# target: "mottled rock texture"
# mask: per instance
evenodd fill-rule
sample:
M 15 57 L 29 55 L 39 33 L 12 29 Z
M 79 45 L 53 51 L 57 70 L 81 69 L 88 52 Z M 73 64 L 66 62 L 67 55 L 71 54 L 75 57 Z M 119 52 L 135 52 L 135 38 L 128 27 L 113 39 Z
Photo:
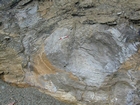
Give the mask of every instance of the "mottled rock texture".
M 17 105 L 72 105 L 67 103 L 61 102 L 50 96 L 40 92 L 36 89 L 33 87 L 20 88 L 13 86 L 8 85 L 10 84 L 4 83 L 1 79 L 0 82 L 0 104 L 3 105 L 14 105 L 12 104 Z
M 74 104 L 89 105 L 140 105 L 140 68 L 139 66 L 140 62 L 139 58 L 140 58 L 139 44 L 140 40 L 140 0 L 1 0 L 0 4 L 0 74 L 1 78 L 7 82 L 14 83 L 21 85 L 28 84 L 44 89 L 44 92 L 60 100 L 70 102 Z

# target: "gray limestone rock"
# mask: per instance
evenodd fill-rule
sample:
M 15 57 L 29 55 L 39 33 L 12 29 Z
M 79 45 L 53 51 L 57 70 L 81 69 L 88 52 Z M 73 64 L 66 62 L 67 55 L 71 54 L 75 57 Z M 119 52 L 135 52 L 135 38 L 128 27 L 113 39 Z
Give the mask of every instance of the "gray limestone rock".
M 96 25 L 87 26 L 89 25 L 84 25 L 76 29 L 76 30 L 73 36 L 72 33 L 73 29 L 72 31 L 66 28 L 59 28 L 46 39 L 45 48 L 45 52 L 47 56 L 50 60 L 55 66 L 65 70 L 72 73 L 77 76 L 89 86 L 95 86 L 100 87 L 102 84 L 107 75 L 111 74 L 117 71 L 120 65 L 129 57 L 137 51 L 137 50 L 133 44 L 134 43 L 127 42 L 127 43 L 123 41 L 124 37 L 129 34 L 123 33 L 125 34 L 121 36 L 121 32 L 116 28 L 110 28 L 106 26 L 102 25 L 94 24 Z M 130 37 L 136 36 L 133 34 L 130 35 L 128 36 Z M 130 29 L 125 29 L 128 30 Z
M 20 0 L 0 0 L 0 10 L 13 8 L 15 6 L 19 3 L 18 2 L 22 1 Z
M 119 105 L 117 104 L 126 105 L 138 105 L 140 98 L 140 59 L 139 61 L 140 55 L 139 47 L 140 41 L 139 29 L 140 17 L 139 6 L 140 0 L 0 0 L 0 71 L 0 75 L 5 81 L 19 84 L 28 83 L 32 86 L 34 86 L 45 89 L 45 92 L 60 100 L 67 101 L 82 105 Z
M 66 27 L 57 28 L 45 41 L 45 52 L 47 57 L 56 68 L 59 68 L 68 72 L 71 72 L 80 79 L 78 80 L 81 81 L 86 85 L 85 91 L 82 94 L 82 98 L 83 100 L 87 102 L 92 103 L 92 101 L 97 102 L 96 105 L 108 103 L 108 101 L 109 97 L 113 97 L 110 99 L 110 103 L 114 103 L 117 104 L 122 103 L 123 105 L 128 104 L 128 105 L 132 105 L 136 102 L 134 100 L 139 98 L 136 98 L 137 94 L 135 93 L 136 89 L 133 81 L 132 84 L 126 74 L 120 74 L 118 75 L 116 80 L 115 81 L 114 73 L 117 73 L 119 69 L 123 62 L 127 61 L 132 55 L 136 53 L 137 49 L 137 45 L 140 43 L 135 39 L 139 38 L 139 37 L 135 30 L 130 27 L 125 26 L 127 25 L 122 24 L 111 28 L 105 25 L 101 25 L 97 24 L 93 25 L 82 25 L 78 24 L 75 30 L 73 28 L 72 30 Z M 77 99 L 81 99 L 78 95 L 78 90 L 82 90 L 81 89 L 79 84 L 77 84 L 77 88 L 76 95 Z M 117 83 L 114 87 L 115 82 L 122 84 L 121 85 L 124 85 L 124 88 L 128 90 L 124 91 L 122 88 L 120 89 L 120 84 L 117 88 Z M 115 90 L 108 90 L 108 88 L 112 88 L 118 89 L 115 94 Z M 122 94 L 125 99 L 121 100 L 123 99 L 118 95 L 120 95 Z M 74 89 L 68 88 L 69 92 L 70 91 Z M 72 82 L 68 82 L 68 87 L 71 83 Z M 110 96 L 109 93 L 113 94 L 115 95 Z M 57 86 L 59 83 L 54 84 Z M 114 78 L 112 82 L 111 78 Z M 64 89 L 66 88 L 62 87 L 60 87 Z M 89 92 L 86 90 L 90 90 Z M 132 76 L 135 77 L 137 76 Z M 123 81 L 122 83 L 120 82 Z

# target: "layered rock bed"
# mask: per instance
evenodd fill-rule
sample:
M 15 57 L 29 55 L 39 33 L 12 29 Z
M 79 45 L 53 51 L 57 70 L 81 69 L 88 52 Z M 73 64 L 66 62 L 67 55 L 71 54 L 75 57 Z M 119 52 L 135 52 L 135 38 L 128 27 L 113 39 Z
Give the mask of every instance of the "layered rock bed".
M 22 86 L 29 84 L 31 86 L 37 87 L 47 94 L 48 94 L 60 100 L 69 102 L 73 104 L 82 105 L 140 105 L 140 68 L 139 64 L 140 52 L 139 48 L 140 40 L 140 0 L 1 0 L 0 3 L 0 76 L 4 81 Z

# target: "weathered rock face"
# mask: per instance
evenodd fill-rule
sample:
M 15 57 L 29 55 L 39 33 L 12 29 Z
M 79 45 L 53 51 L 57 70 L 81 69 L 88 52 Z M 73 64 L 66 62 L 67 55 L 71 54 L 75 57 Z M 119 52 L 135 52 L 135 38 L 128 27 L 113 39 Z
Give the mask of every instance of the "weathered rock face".
M 139 31 L 140 19 L 140 0 L 73 0 L 59 0 L 61 1 L 53 0 L 40 0 L 36 1 L 30 0 L 1 0 L 0 5 L 1 12 L 0 13 L 0 74 L 3 79 L 8 82 L 20 84 L 28 83 L 29 84 L 44 89 L 45 92 L 61 100 L 71 102 L 76 104 L 89 105 L 95 104 L 96 105 L 103 105 L 107 104 L 112 105 L 138 105 L 140 102 L 140 86 L 139 82 L 140 80 L 139 53 L 140 29 Z
M 82 81 L 86 83 L 89 86 L 93 86 L 100 87 L 106 76 L 111 74 L 116 71 L 125 60 L 133 54 L 135 53 L 136 49 L 133 43 L 122 40 L 126 37 L 125 34 L 121 36 L 121 28 L 120 31 L 114 28 L 108 28 L 107 26 L 97 25 L 90 25 L 92 26 L 84 25 L 83 26 L 79 26 L 76 30 L 73 36 L 71 30 L 66 29 L 68 28 L 60 28 L 58 29 L 49 37 L 46 40 L 45 52 L 53 64 L 60 68 L 73 73 L 75 75 Z M 127 34 L 129 37 L 125 39 L 127 40 L 130 36 L 132 38 L 134 34 L 133 30 L 131 31 L 133 34 L 129 33 Z M 68 34 L 68 38 L 60 39 L 59 41 L 59 38 L 63 37 Z M 130 29 L 128 29 L 124 27 L 126 31 L 128 30 Z M 93 77 L 95 78 L 90 78 Z

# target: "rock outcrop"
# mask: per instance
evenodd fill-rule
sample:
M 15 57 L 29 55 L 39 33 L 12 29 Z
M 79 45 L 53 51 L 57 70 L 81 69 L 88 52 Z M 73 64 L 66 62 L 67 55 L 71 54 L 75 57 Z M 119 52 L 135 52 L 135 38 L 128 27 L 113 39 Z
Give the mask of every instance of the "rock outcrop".
M 39 88 L 44 92 L 60 100 L 69 102 L 74 104 L 89 105 L 120 105 L 140 105 L 140 70 L 139 63 L 140 51 L 139 47 L 140 41 L 140 0 L 65 0 L 1 0 L 0 2 L 0 72 L 0 76 L 4 81 L 21 85 L 30 84 L 31 86 L 35 86 Z

